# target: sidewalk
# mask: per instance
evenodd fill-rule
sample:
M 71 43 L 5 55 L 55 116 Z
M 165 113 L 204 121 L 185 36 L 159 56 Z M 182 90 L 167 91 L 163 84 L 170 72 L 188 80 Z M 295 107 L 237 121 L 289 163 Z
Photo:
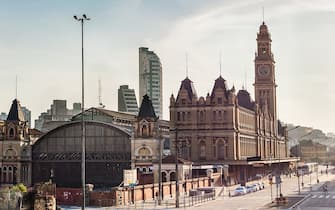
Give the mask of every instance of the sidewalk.
M 216 191 L 216 199 L 197 204 L 193 206 L 190 206 L 190 197 L 181 195 L 179 208 L 189 209 L 193 208 L 204 209 L 224 209 L 231 209 L 236 210 L 240 208 L 244 205 L 244 209 L 253 210 L 251 209 L 264 210 L 273 210 L 279 207 L 270 202 L 270 193 L 271 185 L 266 177 L 260 181 L 264 182 L 265 189 L 254 193 L 250 193 L 244 196 L 233 197 L 229 197 L 229 189 L 233 196 L 234 189 L 241 185 L 235 185 L 223 188 L 222 186 L 215 187 Z M 320 172 L 318 177 L 320 182 L 316 184 L 316 172 L 310 175 L 312 176 L 306 175 L 303 177 L 304 183 L 304 188 L 301 187 L 302 178 L 300 176 L 300 194 L 298 194 L 298 180 L 296 176 L 291 176 L 291 178 L 282 175 L 282 187 L 281 185 L 282 194 L 289 199 L 287 207 L 283 206 L 280 208 L 284 209 L 295 204 L 304 198 L 312 192 L 317 190 L 327 181 L 335 179 L 335 175 L 330 173 L 321 175 Z M 175 203 L 175 197 L 169 197 L 162 200 L 162 205 L 158 205 L 156 201 L 153 200 L 144 202 L 142 201 L 127 206 L 113 207 L 103 207 L 99 208 L 89 207 L 85 209 L 92 210 L 104 210 L 127 209 L 177 209 Z M 69 207 L 61 209 L 68 210 L 80 209 L 79 207 Z M 273 200 L 276 196 L 276 188 L 274 183 L 273 188 Z M 259 181 L 252 181 L 247 183 L 249 185 Z M 308 185 L 311 181 L 312 186 Z M 243 204 L 240 204 L 242 199 Z

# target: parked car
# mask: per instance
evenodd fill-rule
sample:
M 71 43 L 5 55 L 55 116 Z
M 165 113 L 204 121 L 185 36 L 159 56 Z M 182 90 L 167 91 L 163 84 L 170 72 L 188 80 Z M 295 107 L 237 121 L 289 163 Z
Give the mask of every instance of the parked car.
M 257 183 L 253 184 L 250 186 L 252 187 L 254 192 L 257 191 L 261 190 L 260 189 L 260 185 Z
M 241 195 L 243 195 L 247 193 L 247 191 L 246 187 L 242 186 L 238 187 L 237 187 L 234 192 L 235 197 L 236 196 Z
M 247 185 L 246 187 L 247 193 L 255 192 L 255 191 L 252 185 Z
M 258 182 L 258 183 L 260 187 L 260 189 L 264 189 L 265 188 L 264 183 L 265 182 Z

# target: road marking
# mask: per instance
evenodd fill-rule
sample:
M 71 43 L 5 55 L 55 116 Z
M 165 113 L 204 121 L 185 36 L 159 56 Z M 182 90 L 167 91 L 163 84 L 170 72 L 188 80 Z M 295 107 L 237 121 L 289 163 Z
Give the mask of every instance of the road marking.
M 335 199 L 335 195 L 331 198 L 334 199 Z
M 331 196 L 329 195 L 328 195 L 324 198 L 329 198 Z
M 317 196 L 318 195 L 313 195 L 312 198 L 316 198 Z
M 319 198 L 323 198 L 325 196 L 321 195 L 320 194 Z

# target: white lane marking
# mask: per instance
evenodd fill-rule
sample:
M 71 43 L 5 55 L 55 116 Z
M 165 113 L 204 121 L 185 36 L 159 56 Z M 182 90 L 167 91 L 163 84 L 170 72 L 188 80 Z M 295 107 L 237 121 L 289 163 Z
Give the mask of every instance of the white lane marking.
M 331 197 L 333 198 L 331 199 L 335 199 L 335 195 Z
M 329 195 L 328 195 L 324 198 L 329 198 L 331 196 Z
M 325 196 L 321 195 L 320 194 L 319 198 L 323 198 Z
M 312 198 L 316 198 L 317 196 L 318 195 L 313 195 Z

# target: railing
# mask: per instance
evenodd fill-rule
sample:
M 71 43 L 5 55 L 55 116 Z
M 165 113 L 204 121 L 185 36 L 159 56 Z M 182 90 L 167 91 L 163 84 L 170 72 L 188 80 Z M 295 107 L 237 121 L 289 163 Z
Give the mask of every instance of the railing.
M 214 200 L 215 198 L 215 193 L 213 192 L 209 193 L 206 193 L 201 195 L 197 195 L 188 197 L 189 208 L 191 206 L 193 206 L 197 204 L 207 202 L 211 200 Z

